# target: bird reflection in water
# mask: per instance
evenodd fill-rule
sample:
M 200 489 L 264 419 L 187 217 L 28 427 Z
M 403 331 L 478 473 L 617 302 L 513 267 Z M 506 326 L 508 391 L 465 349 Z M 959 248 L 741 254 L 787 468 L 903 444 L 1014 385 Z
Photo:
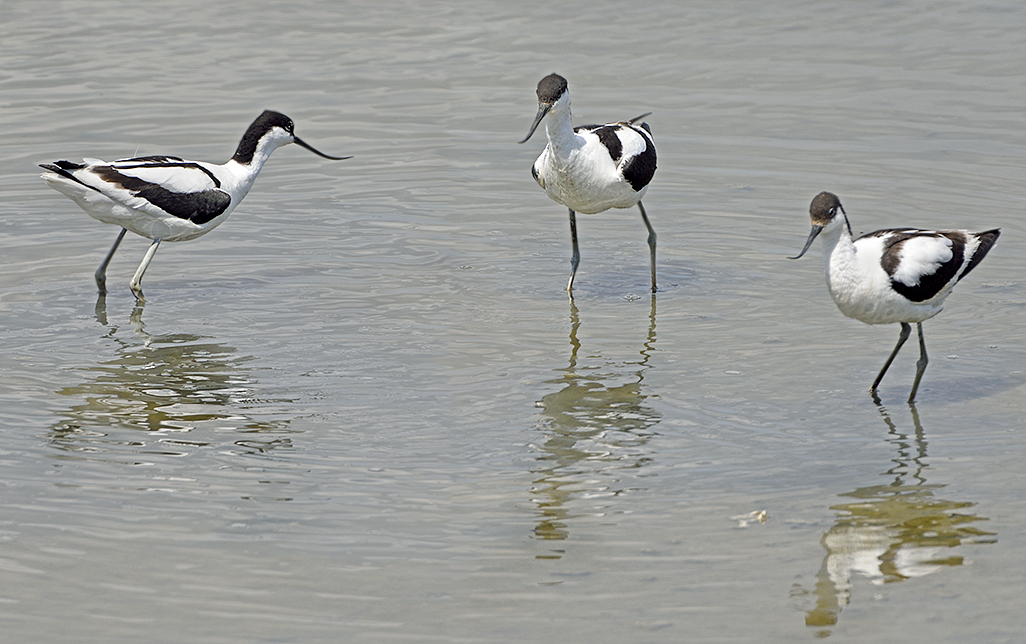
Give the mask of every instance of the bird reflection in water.
M 806 611 L 806 626 L 822 629 L 816 634 L 822 638 L 830 635 L 829 627 L 836 625 L 841 610 L 850 602 L 853 578 L 861 575 L 877 585 L 903 581 L 927 575 L 943 568 L 963 564 L 963 556 L 952 550 L 963 543 L 996 543 L 995 533 L 984 531 L 971 524 L 987 520 L 967 511 L 976 504 L 971 502 L 947 500 L 938 496 L 945 484 L 927 484 L 925 473 L 928 469 L 926 437 L 916 407 L 909 403 L 915 435 L 900 432 L 885 408 L 877 404 L 888 429 L 888 441 L 898 450 L 892 466 L 881 475 L 892 479 L 889 483 L 859 488 L 842 495 L 856 500 L 831 507 L 839 513 L 834 525 L 823 537 L 821 542 L 827 553 L 817 577 L 813 598 L 816 605 Z M 809 593 L 796 586 L 794 596 L 807 597 Z
M 84 367 L 85 383 L 63 388 L 56 393 L 78 400 L 69 410 L 58 412 L 63 418 L 49 430 L 50 443 L 57 449 L 78 454 L 103 454 L 106 459 L 137 461 L 142 454 L 178 456 L 220 442 L 212 433 L 230 430 L 234 438 L 232 450 L 240 453 L 263 454 L 291 445 L 287 418 L 276 418 L 290 401 L 256 400 L 251 380 L 242 367 L 251 357 L 239 357 L 234 349 L 191 334 L 150 335 L 141 320 L 141 306 L 137 306 L 130 319 L 129 336 L 121 333 L 125 328 L 106 324 L 106 312 L 102 297 L 97 303 L 97 319 L 108 328 L 106 337 L 114 342 L 114 356 L 94 366 Z M 205 427 L 212 431 L 196 432 Z
M 561 376 L 547 382 L 561 387 L 558 391 L 544 396 L 538 404 L 542 409 L 541 431 L 543 440 L 533 446 L 540 452 L 531 493 L 539 518 L 533 534 L 538 540 L 563 540 L 569 536 L 568 521 L 579 516 L 602 516 L 610 498 L 617 496 L 630 489 L 622 483 L 621 471 L 632 468 L 639 468 L 651 461 L 646 445 L 654 433 L 651 429 L 662 417 L 645 402 L 648 397 L 643 391 L 643 382 L 656 339 L 656 321 L 655 296 L 652 296 L 647 336 L 641 346 L 639 361 L 613 364 L 597 355 L 587 356 L 584 360 L 599 358 L 600 364 L 586 365 L 581 363 L 580 320 L 577 306 L 570 301 L 571 322 L 569 367 L 559 370 Z M 555 549 L 541 558 L 560 558 L 562 550 Z M 577 501 L 587 499 L 586 507 Z

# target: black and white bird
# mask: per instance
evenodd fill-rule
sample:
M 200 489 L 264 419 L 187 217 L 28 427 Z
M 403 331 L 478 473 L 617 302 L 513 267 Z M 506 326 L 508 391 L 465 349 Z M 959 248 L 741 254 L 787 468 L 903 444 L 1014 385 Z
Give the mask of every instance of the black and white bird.
M 546 116 L 547 145 L 532 167 L 532 175 L 550 198 L 568 208 L 572 241 L 571 274 L 566 288 L 571 297 L 574 279 L 580 259 L 576 227 L 576 213 L 595 214 L 613 208 L 625 209 L 637 205 L 649 234 L 652 291 L 656 292 L 656 234 L 650 223 L 641 201 L 656 170 L 656 150 L 649 126 L 644 123 L 636 125 L 647 113 L 630 120 L 601 125 L 573 126 L 567 80 L 556 74 L 551 74 L 539 82 L 537 89 L 539 109 L 527 135 L 520 143 L 526 142 Z
M 293 121 L 282 113 L 266 110 L 252 123 L 242 138 L 233 157 L 223 165 L 186 160 L 171 156 L 151 156 L 123 159 L 108 163 L 98 159 L 84 159 L 82 164 L 63 160 L 39 166 L 49 171 L 41 175 L 48 185 L 71 199 L 94 219 L 123 228 L 94 276 L 101 295 L 106 293 L 105 274 L 109 263 L 128 230 L 153 241 L 129 284 L 138 301 L 143 301 L 141 280 L 160 243 L 192 240 L 205 234 L 222 223 L 248 193 L 262 167 L 274 150 L 286 144 L 295 143 L 327 159 L 338 160 L 350 158 L 329 156 L 313 148 L 295 135 Z
M 927 230 L 904 228 L 878 230 L 853 239 L 849 222 L 837 196 L 824 191 L 813 199 L 810 208 L 812 229 L 804 247 L 795 260 L 804 255 L 818 235 L 823 241 L 826 280 L 829 291 L 842 314 L 869 324 L 885 324 L 900 323 L 901 329 L 897 344 L 869 389 L 874 393 L 887 370 L 911 332 L 910 323 L 917 323 L 921 356 L 908 402 L 913 402 L 928 361 L 921 322 L 938 314 L 955 284 L 981 262 L 999 237 L 999 229 L 977 233 L 961 230 Z

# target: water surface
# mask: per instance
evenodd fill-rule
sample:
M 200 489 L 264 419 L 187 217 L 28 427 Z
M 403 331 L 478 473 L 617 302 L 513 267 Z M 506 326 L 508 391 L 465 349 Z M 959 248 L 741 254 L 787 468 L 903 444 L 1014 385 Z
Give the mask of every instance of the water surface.
M 773 2 L 651 3 L 628 13 L 613 3 L 249 3 L 242 7 L 190 1 L 166 10 L 108 2 L 67 3 L 45 14 L 32 2 L 9 2 L 0 29 L 0 115 L 6 134 L 1 163 L 0 356 L 0 640 L 81 642 L 562 641 L 571 642 L 1016 641 L 1021 635 L 1026 506 L 1018 482 L 1025 451 L 1024 299 L 1018 259 L 1026 253 L 1023 190 L 1026 12 L 1019 4 Z M 92 275 L 118 231 L 94 221 L 37 179 L 41 161 L 163 153 L 219 162 L 229 158 L 247 124 L 265 108 L 287 113 L 304 141 L 353 160 L 331 163 L 292 145 L 276 152 L 245 201 L 221 228 L 192 243 L 163 245 L 146 274 L 146 306 L 138 309 L 126 285 L 149 242 L 127 238 L 108 270 L 109 295 L 98 302 Z M 915 407 L 905 405 L 917 354 L 911 343 L 892 366 L 876 403 L 866 391 L 899 331 L 841 317 L 826 293 L 818 250 L 792 263 L 808 232 L 808 203 L 820 189 L 837 192 L 858 231 L 901 225 L 1003 229 L 999 244 L 924 328 L 931 358 Z M 660 166 L 644 202 L 659 236 L 659 294 L 649 295 L 646 233 L 636 209 L 579 218 L 582 264 L 571 304 L 563 291 L 569 269 L 568 217 L 529 178 L 541 139 L 518 146 L 536 110 L 534 85 L 553 70 L 569 79 L 577 123 L 615 120 L 651 110 Z

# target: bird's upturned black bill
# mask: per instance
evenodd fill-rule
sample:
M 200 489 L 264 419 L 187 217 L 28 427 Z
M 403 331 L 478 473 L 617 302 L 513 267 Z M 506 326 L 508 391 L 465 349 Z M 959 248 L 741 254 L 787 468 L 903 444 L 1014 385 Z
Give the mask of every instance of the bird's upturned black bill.
M 823 226 L 813 224 L 810 234 L 804 247 L 798 255 L 793 257 L 788 257 L 791 259 L 797 259 L 803 256 L 812 244 L 815 239 L 822 230 L 823 230 Z
M 551 105 L 543 105 L 539 105 L 539 109 L 526 137 L 518 143 L 524 143 L 529 140 L 539 125 L 551 108 Z
M 332 160 L 342 160 L 352 158 L 351 156 L 337 157 L 328 155 L 321 152 L 306 143 L 298 137 L 293 136 L 295 143 L 324 158 Z

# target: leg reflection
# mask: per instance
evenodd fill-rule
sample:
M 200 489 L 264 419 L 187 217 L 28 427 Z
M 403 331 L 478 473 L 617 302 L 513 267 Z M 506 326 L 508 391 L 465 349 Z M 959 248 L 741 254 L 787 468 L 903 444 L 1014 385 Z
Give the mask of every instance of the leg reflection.
M 890 465 L 881 475 L 889 479 L 886 483 L 859 488 L 840 495 L 854 500 L 831 507 L 838 513 L 834 524 L 820 540 L 826 552 L 812 595 L 816 606 L 806 611 L 806 625 L 825 629 L 835 625 L 843 608 L 851 601 L 854 580 L 861 577 L 876 585 L 905 581 L 963 564 L 963 557 L 952 550 L 963 543 L 995 543 L 994 533 L 984 531 L 971 524 L 987 519 L 967 511 L 976 503 L 943 499 L 939 495 L 945 484 L 927 484 L 927 441 L 917 408 L 909 403 L 914 433 L 902 433 L 884 406 L 877 405 L 889 432 L 887 440 L 896 450 Z
M 662 419 L 646 402 L 643 383 L 656 340 L 655 317 L 655 296 L 652 296 L 647 336 L 641 346 L 640 359 L 621 362 L 606 360 L 599 354 L 582 354 L 580 313 L 576 305 L 570 301 L 570 354 L 567 367 L 558 370 L 560 376 L 547 382 L 560 388 L 544 396 L 538 404 L 543 409 L 540 424 L 541 440 L 535 445 L 539 452 L 531 494 L 539 517 L 534 533 L 540 540 L 562 540 L 569 536 L 569 520 L 584 515 L 602 515 L 610 500 L 630 488 L 624 482 L 624 470 L 642 467 L 652 460 L 646 445 L 654 433 L 651 428 Z

